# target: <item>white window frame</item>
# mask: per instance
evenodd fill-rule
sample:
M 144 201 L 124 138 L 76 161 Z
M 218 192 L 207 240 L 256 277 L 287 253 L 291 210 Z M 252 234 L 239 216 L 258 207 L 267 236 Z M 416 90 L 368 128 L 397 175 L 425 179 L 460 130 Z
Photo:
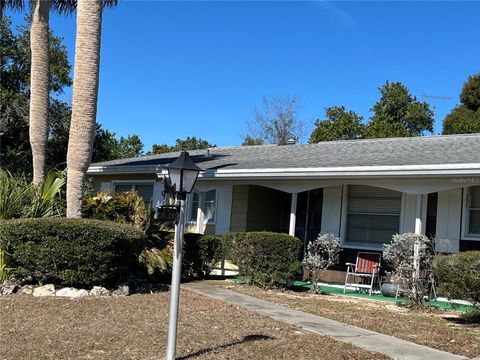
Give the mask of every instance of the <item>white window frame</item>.
M 480 235 L 473 235 L 469 233 L 469 221 L 470 217 L 469 214 L 470 210 L 480 210 L 480 208 L 472 208 L 468 207 L 468 198 L 470 195 L 470 188 L 474 186 L 480 186 L 478 185 L 473 185 L 469 186 L 463 186 L 463 196 L 462 217 L 463 221 L 462 222 L 462 234 L 461 239 L 463 240 L 476 241 L 480 241 Z
M 146 185 L 151 184 L 152 186 L 152 205 L 153 207 L 153 202 L 155 187 L 155 180 L 112 180 L 112 191 L 115 195 L 116 191 L 116 186 L 119 185 L 132 185 L 133 188 L 136 185 Z
M 342 198 L 341 226 L 340 232 L 341 244 L 341 248 L 346 248 L 364 250 L 383 251 L 383 245 L 379 244 L 375 245 L 370 244 L 365 242 L 364 244 L 358 243 L 354 244 L 348 243 L 346 238 L 347 230 L 348 205 L 349 185 L 343 185 Z M 401 191 L 401 204 L 399 218 L 399 228 L 398 233 L 403 232 L 404 213 L 405 197 L 405 193 Z M 397 216 L 396 214 L 391 216 Z M 371 186 L 374 187 L 379 187 L 377 186 Z
M 198 213 L 198 207 L 194 217 L 194 220 L 189 220 L 191 212 L 194 211 L 193 206 L 193 194 L 195 193 L 199 195 L 203 192 L 204 196 L 200 198 L 204 200 L 200 203 L 200 208 L 205 209 L 205 196 L 207 192 L 211 191 L 215 191 L 214 210 L 214 214 L 213 218 L 208 220 L 207 225 L 216 225 L 217 214 L 218 198 L 218 193 L 217 189 L 213 189 L 206 191 L 193 191 L 189 195 L 187 199 L 186 214 L 187 214 L 186 219 L 187 224 L 195 225 L 197 223 Z

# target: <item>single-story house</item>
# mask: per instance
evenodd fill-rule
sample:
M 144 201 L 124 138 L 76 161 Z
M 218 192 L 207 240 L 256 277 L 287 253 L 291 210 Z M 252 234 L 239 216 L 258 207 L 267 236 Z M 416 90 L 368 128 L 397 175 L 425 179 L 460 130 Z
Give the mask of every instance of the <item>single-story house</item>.
M 259 231 L 264 230 L 289 233 L 298 237 L 306 244 L 320 233 L 333 233 L 341 238 L 343 250 L 342 261 L 354 261 L 358 250 L 382 251 L 383 244 L 389 242 L 394 233 L 417 232 L 442 240 L 436 242 L 437 250 L 444 252 L 455 252 L 473 249 L 480 250 L 480 134 L 426 137 L 374 139 L 324 142 L 316 144 L 301 144 L 219 147 L 190 151 L 193 161 L 205 171 L 200 174 L 193 193 L 187 198 L 186 219 L 189 228 L 197 232 L 221 235 L 231 231 Z M 87 174 L 94 178 L 97 190 L 117 192 L 135 188 L 147 202 L 151 199 L 154 207 L 164 202 L 162 180 L 166 173 L 164 167 L 176 159 L 180 153 L 166 153 L 91 164 Z

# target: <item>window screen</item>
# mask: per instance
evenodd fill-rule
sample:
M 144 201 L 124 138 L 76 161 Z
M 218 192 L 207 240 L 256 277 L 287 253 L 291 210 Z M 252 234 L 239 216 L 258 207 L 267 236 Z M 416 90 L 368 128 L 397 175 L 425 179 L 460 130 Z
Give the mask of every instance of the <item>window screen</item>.
M 470 236 L 480 237 L 480 186 L 474 186 L 469 188 L 469 196 L 468 219 L 468 231 Z

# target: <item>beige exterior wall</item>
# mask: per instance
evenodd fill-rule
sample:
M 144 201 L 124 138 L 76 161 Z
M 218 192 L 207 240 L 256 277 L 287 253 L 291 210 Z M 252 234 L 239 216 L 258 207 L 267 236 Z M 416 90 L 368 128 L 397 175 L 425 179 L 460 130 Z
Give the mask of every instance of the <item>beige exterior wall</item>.
M 246 231 L 247 225 L 247 214 L 249 195 L 249 185 L 238 185 L 233 187 L 232 208 L 231 214 L 230 231 L 235 232 L 239 232 Z

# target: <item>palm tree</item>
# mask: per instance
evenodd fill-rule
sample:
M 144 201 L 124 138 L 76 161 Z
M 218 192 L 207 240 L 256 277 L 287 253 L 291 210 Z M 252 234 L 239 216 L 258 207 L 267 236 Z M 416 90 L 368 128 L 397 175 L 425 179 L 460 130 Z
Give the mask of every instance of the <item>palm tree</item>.
M 19 10 L 23 9 L 24 1 L 22 0 L 0 0 L 0 23 L 3 19 L 3 13 L 5 8 L 10 8 L 15 10 Z
M 30 41 L 31 55 L 30 107 L 29 124 L 29 129 L 30 143 L 32 150 L 33 174 L 33 183 L 38 186 L 43 182 L 48 132 L 49 81 L 50 74 L 49 69 L 49 20 L 50 0 L 32 0 L 31 5 L 32 9 L 31 16 Z
M 73 87 L 72 113 L 67 154 L 67 218 L 81 218 L 82 195 L 86 172 L 90 163 L 93 147 L 93 143 L 96 127 L 96 120 L 100 55 L 102 15 L 102 9 L 104 5 L 111 6 L 116 5 L 116 0 L 105 1 L 77 0 L 77 25 L 75 55 Z
M 46 148 L 48 136 L 49 82 L 50 77 L 49 58 L 49 11 L 51 6 L 60 14 L 72 13 L 76 6 L 76 0 L 31 0 L 31 25 L 30 32 L 31 66 L 30 99 L 29 132 L 30 142 L 32 150 L 33 176 L 33 183 L 38 186 L 43 182 L 45 174 L 45 168 Z

